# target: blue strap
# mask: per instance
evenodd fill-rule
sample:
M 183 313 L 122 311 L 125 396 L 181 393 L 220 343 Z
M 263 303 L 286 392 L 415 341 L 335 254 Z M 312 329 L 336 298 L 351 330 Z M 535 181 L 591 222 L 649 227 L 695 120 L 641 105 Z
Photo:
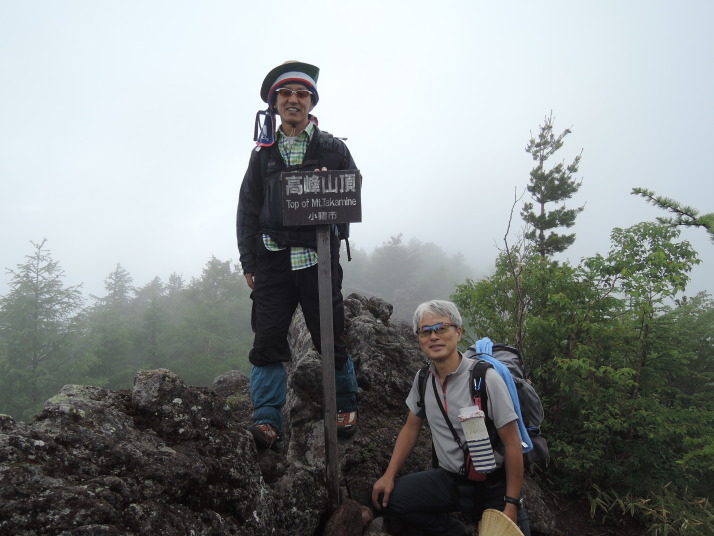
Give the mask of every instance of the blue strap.
M 520 438 L 523 445 L 523 453 L 530 452 L 533 448 L 532 442 L 529 436 L 523 420 L 517 393 L 517 388 L 508 367 L 493 357 L 493 342 L 486 337 L 476 342 L 476 347 L 477 357 L 491 364 L 503 379 L 506 385 L 513 402 L 514 409 L 517 415 L 517 425 Z

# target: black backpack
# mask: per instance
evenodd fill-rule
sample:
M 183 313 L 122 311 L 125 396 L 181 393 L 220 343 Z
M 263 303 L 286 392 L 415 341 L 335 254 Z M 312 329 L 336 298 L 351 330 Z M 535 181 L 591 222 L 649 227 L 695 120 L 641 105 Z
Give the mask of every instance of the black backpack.
M 533 445 L 533 449 L 524 455 L 525 461 L 529 463 L 545 462 L 549 455 L 547 443 L 540 430 L 540 426 L 544 418 L 544 411 L 540 398 L 532 384 L 526 377 L 525 365 L 517 349 L 509 345 L 493 343 L 492 357 L 507 366 L 515 383 L 524 424 L 527 430 Z M 472 388 L 472 397 L 480 397 L 483 411 L 487 414 L 487 394 L 484 377 L 488 368 L 494 367 L 486 361 L 478 359 L 480 355 L 472 345 L 462 356 L 478 360 L 471 372 L 471 378 L 469 383 Z M 419 396 L 418 407 L 424 407 L 424 396 L 429 368 L 428 364 L 420 369 L 418 382 Z M 492 420 L 487 418 L 486 423 L 493 449 L 503 453 L 503 448 Z

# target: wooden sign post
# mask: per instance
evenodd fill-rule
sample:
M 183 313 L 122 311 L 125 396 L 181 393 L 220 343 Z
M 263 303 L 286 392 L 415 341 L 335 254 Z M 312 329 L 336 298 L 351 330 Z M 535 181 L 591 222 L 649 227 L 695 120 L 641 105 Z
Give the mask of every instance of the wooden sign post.
M 335 171 L 285 172 L 281 174 L 283 226 L 316 226 L 318 265 L 318 277 L 322 366 L 324 422 L 326 458 L 326 483 L 328 494 L 328 507 L 332 513 L 339 507 L 339 466 L 336 421 L 336 392 L 334 354 L 334 342 L 330 237 L 335 231 L 332 224 L 361 222 L 361 175 L 358 169 Z

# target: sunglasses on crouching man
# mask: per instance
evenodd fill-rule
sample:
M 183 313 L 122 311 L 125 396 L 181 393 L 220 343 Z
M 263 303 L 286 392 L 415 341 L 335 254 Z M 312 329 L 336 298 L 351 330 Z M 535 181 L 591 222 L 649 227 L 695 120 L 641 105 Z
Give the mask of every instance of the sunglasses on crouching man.
M 427 326 L 423 326 L 417 329 L 416 334 L 421 338 L 426 338 L 430 337 L 432 333 L 439 335 L 445 334 L 451 328 L 456 328 L 460 327 L 454 324 L 450 323 L 441 322 L 433 325 Z

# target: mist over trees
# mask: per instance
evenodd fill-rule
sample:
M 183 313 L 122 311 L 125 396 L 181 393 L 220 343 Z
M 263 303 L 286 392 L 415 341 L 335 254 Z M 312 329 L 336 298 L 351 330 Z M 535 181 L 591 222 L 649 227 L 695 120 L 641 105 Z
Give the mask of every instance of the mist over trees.
M 87 306 L 79 288 L 63 285 L 64 272 L 43 241 L 34 245 L 34 252 L 11 273 L 10 293 L 0 298 L 0 411 L 21 420 L 27 419 L 40 410 L 47 399 L 57 393 L 64 384 L 75 383 L 103 386 L 112 389 L 130 388 L 138 369 L 169 368 L 194 385 L 208 384 L 219 374 L 232 369 L 248 370 L 247 353 L 252 344 L 249 292 L 242 275 L 230 262 L 212 258 L 206 263 L 201 276 L 185 284 L 179 275 L 173 274 L 165 284 L 157 277 L 142 287 L 135 287 L 129 273 L 120 265 L 105 278 L 105 295 L 92 296 Z
M 456 284 L 473 275 L 462 254 L 449 255 L 438 246 L 432 243 L 425 243 L 412 239 L 405 243 L 403 235 L 399 234 L 380 245 L 370 255 L 353 247 L 352 262 L 343 262 L 344 278 L 344 290 L 348 293 L 354 291 L 366 296 L 375 295 L 394 305 L 393 316 L 410 321 L 417 305 L 427 300 L 449 296 L 454 289 Z
M 68 383 L 90 384 L 115 389 L 129 388 L 138 369 L 168 368 L 193 385 L 207 385 L 226 370 L 239 370 L 249 374 L 250 366 L 247 357 L 252 344 L 250 291 L 239 268 L 231 262 L 212 258 L 207 261 L 200 276 L 185 282 L 180 274 L 172 274 L 165 283 L 158 276 L 142 286 L 136 286 L 131 274 L 119 264 L 104 278 L 104 294 L 83 297 L 80 286 L 64 286 L 64 272 L 44 241 L 32 244 L 33 250 L 13 271 L 9 294 L 0 298 L 0 411 L 23 421 L 38 412 L 47 400 Z M 395 305 L 395 315 L 409 319 L 418 302 L 440 296 L 447 296 L 471 273 L 460 255 L 449 256 L 437 246 L 413 240 L 404 244 L 401 235 L 392 238 L 370 254 L 352 246 L 353 262 L 345 263 L 345 294 L 353 291 L 380 296 Z

